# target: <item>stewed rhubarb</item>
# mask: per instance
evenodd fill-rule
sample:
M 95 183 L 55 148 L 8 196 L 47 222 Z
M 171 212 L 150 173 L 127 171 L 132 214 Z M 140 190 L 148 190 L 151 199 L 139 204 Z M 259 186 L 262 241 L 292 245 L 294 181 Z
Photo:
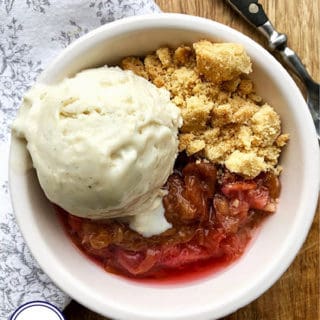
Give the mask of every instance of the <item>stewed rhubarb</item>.
M 280 184 L 277 176 L 272 173 L 262 173 L 254 179 L 247 180 L 238 175 L 231 173 L 224 168 L 202 161 L 180 156 L 177 160 L 174 173 L 170 176 L 165 186 L 168 192 L 163 199 L 166 219 L 172 224 L 172 228 L 158 235 L 147 238 L 130 229 L 126 223 L 115 220 L 96 221 L 76 217 L 58 208 L 67 231 L 76 245 L 87 255 L 97 261 L 108 271 L 138 278 L 167 278 L 172 273 L 186 273 L 210 262 L 213 269 L 215 264 L 230 263 L 239 257 L 244 251 L 256 227 L 260 224 L 264 217 L 274 212 L 280 191 Z

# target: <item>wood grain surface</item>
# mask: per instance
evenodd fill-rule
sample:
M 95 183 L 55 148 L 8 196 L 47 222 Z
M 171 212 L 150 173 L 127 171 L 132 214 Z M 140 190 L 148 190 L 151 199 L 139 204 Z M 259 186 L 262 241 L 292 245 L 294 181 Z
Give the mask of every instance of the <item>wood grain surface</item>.
M 320 319 L 319 302 L 320 298 L 319 291 L 319 229 L 320 209 L 318 204 L 317 213 L 307 239 L 295 260 L 284 274 L 268 291 L 255 301 L 223 319 L 224 320 L 315 320 Z M 271 20 L 279 32 L 285 32 L 288 36 L 288 43 L 299 55 L 314 78 L 320 83 L 320 0 L 259 0 Z M 200 16 L 212 19 L 227 25 L 242 32 L 266 47 L 266 41 L 258 32 L 232 11 L 228 5 L 222 0 L 156 0 L 158 4 L 164 12 L 176 12 Z M 105 320 L 107 319 L 87 309 L 73 301 L 64 312 L 67 320 Z

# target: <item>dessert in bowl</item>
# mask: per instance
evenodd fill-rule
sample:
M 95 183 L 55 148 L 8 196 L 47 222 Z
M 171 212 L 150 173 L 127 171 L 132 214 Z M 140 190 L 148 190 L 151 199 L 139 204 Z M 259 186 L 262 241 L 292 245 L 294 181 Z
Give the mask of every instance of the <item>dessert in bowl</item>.
M 202 39 L 207 39 L 215 43 L 219 42 L 240 43 L 252 59 L 253 72 L 250 76 L 256 87 L 256 92 L 276 110 L 282 120 L 282 131 L 290 133 L 290 142 L 284 151 L 280 162 L 284 169 L 281 178 L 282 187 L 277 212 L 268 218 L 249 248 L 239 260 L 215 274 L 208 274 L 193 281 L 170 282 L 164 285 L 159 282 L 136 282 L 117 274 L 108 273 L 88 259 L 75 249 L 63 230 L 50 204 L 41 191 L 34 172 L 22 169 L 23 155 L 26 151 L 23 142 L 13 137 L 10 172 L 11 193 L 17 218 L 30 249 L 42 267 L 57 284 L 74 298 L 88 307 L 105 315 L 117 318 L 157 319 L 172 318 L 209 318 L 220 317 L 238 308 L 263 292 L 278 278 L 295 256 L 305 237 L 311 222 L 315 208 L 318 184 L 317 168 L 314 164 L 314 155 L 318 156 L 315 132 L 304 101 L 293 81 L 283 69 L 266 51 L 249 39 L 235 31 L 216 23 L 203 19 L 180 15 L 158 15 L 160 16 L 132 18 L 110 24 L 88 34 L 65 50 L 41 76 L 38 81 L 42 85 L 53 85 L 83 70 L 97 66 L 122 64 L 124 68 L 133 70 L 129 64 L 135 59 L 126 57 L 146 56 L 160 48 L 181 48 L 181 43 L 190 46 Z M 207 140 L 193 129 L 195 123 L 183 121 L 180 137 L 180 150 L 186 152 L 189 157 L 205 151 L 205 147 L 196 149 Z M 199 177 L 199 173 L 204 167 L 207 173 L 208 163 L 195 160 L 191 165 L 196 167 L 182 168 L 182 177 Z M 230 179 L 229 186 L 220 187 L 226 197 L 235 191 L 230 189 L 230 185 L 252 190 L 258 185 L 266 187 L 261 181 L 249 184 Z M 236 161 L 241 155 L 232 150 L 224 161 L 231 171 L 241 170 Z M 225 84 L 227 92 L 234 92 L 233 86 L 242 90 L 250 86 L 250 81 L 242 77 L 237 84 L 231 82 Z M 259 171 L 253 172 L 259 167 L 268 166 L 259 160 L 249 171 L 239 172 L 253 179 L 259 177 Z M 225 198 L 217 197 L 215 201 L 215 209 L 225 207 Z M 268 206 L 269 210 L 273 203 L 265 198 L 262 207 Z M 277 143 L 281 146 L 286 139 L 284 135 Z M 232 77 L 248 72 L 245 68 Z M 260 106 L 264 111 L 269 112 L 268 106 Z M 183 146 L 181 137 L 183 133 L 186 142 Z M 179 105 L 178 95 L 174 102 Z M 309 138 L 310 144 L 302 143 Z M 168 194 L 163 197 L 170 197 L 170 184 Z M 194 180 L 187 178 L 184 183 Z M 215 195 L 209 195 L 211 201 Z M 222 81 L 228 81 L 233 79 L 227 78 Z M 210 43 L 203 42 L 204 47 Z M 225 112 L 222 107 L 218 111 Z

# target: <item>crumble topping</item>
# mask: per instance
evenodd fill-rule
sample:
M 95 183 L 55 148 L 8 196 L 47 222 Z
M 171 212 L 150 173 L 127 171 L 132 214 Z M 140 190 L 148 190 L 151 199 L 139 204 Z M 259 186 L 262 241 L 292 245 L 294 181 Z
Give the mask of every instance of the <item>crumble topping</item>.
M 222 83 L 220 82 L 231 80 L 237 77 L 241 74 L 247 74 L 252 71 L 250 58 L 246 53 L 243 46 L 239 44 L 229 43 L 212 43 L 206 40 L 203 40 L 193 44 L 196 56 L 197 67 L 200 74 L 203 74 L 207 80 L 213 83 Z
M 159 87 L 164 87 L 170 91 L 172 100 L 181 110 L 183 122 L 179 137 L 179 151 L 186 151 L 188 156 L 193 155 L 203 157 L 212 163 L 225 165 L 228 170 L 248 178 L 255 178 L 260 172 L 271 171 L 278 175 L 282 169 L 277 164 L 281 149 L 287 142 L 289 138 L 288 134 L 281 134 L 281 122 L 279 116 L 271 106 L 264 102 L 260 96 L 256 94 L 253 82 L 247 76 L 252 70 L 251 62 L 242 45 L 230 43 L 215 43 L 205 40 L 201 40 L 190 46 L 183 45 L 175 49 L 164 47 L 143 58 L 135 57 L 128 57 L 122 60 L 121 66 L 149 80 Z

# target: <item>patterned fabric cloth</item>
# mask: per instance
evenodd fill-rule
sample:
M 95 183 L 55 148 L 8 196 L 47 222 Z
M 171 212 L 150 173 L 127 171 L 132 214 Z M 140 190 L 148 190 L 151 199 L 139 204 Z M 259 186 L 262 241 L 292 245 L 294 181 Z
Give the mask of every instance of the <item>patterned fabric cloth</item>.
M 44 300 L 52 303 L 62 309 L 69 303 L 70 299 L 67 295 L 59 290 L 42 271 L 31 255 L 20 233 L 13 214 L 10 202 L 8 187 L 8 157 L 10 141 L 10 125 L 16 114 L 22 95 L 33 83 L 37 76 L 56 55 L 65 47 L 85 33 L 105 23 L 128 16 L 147 13 L 160 12 L 159 8 L 154 4 L 153 0 L 79 0 L 75 1 L 43 0 L 0 0 L 0 319 L 8 319 L 9 315 L 21 304 L 34 300 Z

